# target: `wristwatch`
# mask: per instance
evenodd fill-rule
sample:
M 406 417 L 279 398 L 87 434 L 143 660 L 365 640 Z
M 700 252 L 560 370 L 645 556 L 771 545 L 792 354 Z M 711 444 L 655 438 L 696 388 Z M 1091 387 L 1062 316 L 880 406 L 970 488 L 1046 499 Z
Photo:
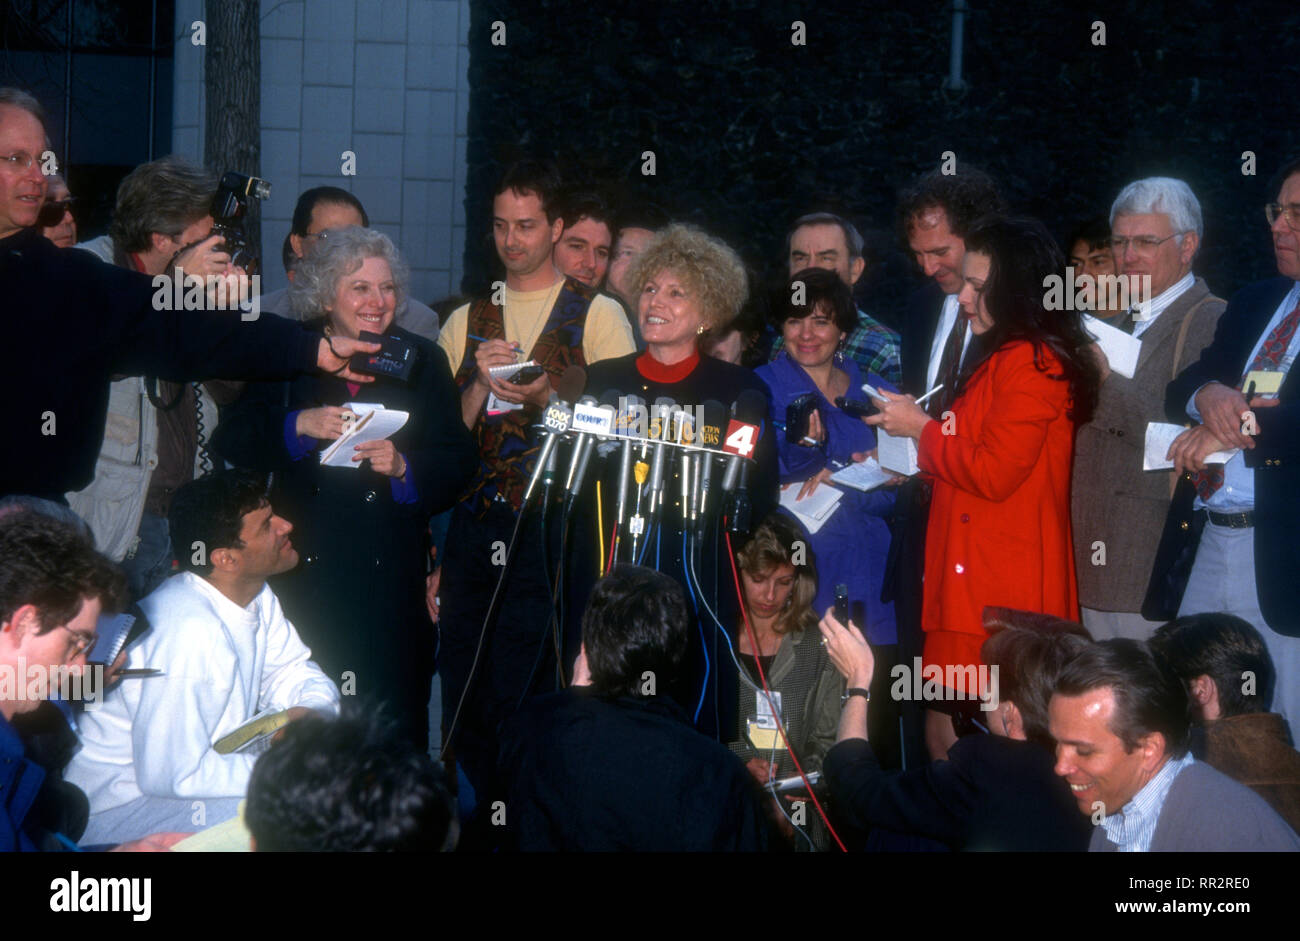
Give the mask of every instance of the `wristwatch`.
M 859 687 L 846 688 L 841 698 L 841 703 L 843 707 L 853 696 L 862 696 L 868 703 L 870 700 L 870 692 L 868 689 Z

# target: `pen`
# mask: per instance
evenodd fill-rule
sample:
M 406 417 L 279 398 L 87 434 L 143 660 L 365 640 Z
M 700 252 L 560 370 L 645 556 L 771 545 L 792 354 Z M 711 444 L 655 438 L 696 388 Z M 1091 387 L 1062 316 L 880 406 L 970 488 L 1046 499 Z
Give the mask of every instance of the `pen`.
M 1245 392 L 1245 397 L 1248 402 L 1254 395 L 1256 384 L 1254 380 L 1251 380 L 1248 384 L 1247 388 Z
M 932 396 L 943 388 L 943 384 L 942 383 L 937 386 L 916 400 L 916 405 L 921 405 Z
M 869 384 L 864 384 L 861 389 L 874 398 L 884 401 L 887 401 L 883 395 L 879 391 Z M 914 404 L 921 405 L 937 392 L 943 388 L 944 384 L 941 383 L 916 400 Z
M 481 342 L 490 342 L 489 338 L 483 337 L 478 335 L 467 333 L 467 338 Z M 522 353 L 523 351 L 521 347 L 516 343 L 512 343 L 511 346 L 516 353 Z
M 125 669 L 120 671 L 115 675 L 118 677 L 142 677 L 162 674 L 161 668 L 136 668 L 134 669 Z

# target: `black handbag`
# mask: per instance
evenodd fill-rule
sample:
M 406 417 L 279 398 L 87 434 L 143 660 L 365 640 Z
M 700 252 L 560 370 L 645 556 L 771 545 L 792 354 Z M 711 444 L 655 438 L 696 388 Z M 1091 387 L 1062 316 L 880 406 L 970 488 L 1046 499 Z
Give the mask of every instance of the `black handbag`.
M 1204 512 L 1193 511 L 1193 504 L 1197 494 L 1192 473 L 1184 473 L 1177 482 L 1166 517 L 1141 612 L 1145 619 L 1153 621 L 1166 621 L 1175 619 L 1187 586 L 1207 516 Z

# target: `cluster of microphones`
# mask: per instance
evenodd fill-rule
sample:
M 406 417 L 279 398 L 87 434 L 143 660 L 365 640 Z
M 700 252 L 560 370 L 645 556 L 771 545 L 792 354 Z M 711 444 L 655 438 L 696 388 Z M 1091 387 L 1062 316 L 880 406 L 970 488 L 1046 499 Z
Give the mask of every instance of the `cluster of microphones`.
M 672 512 L 680 514 L 681 531 L 699 536 L 720 512 L 730 533 L 747 533 L 751 522 L 748 476 L 766 420 L 767 405 L 764 395 L 744 389 L 730 408 L 715 399 L 685 407 L 664 396 L 649 404 L 639 397 L 611 390 L 598 399 L 588 394 L 571 405 L 563 397 L 562 384 L 541 415 L 541 427 L 545 434 L 536 468 L 525 493 L 525 506 L 540 481 L 547 496 L 561 479 L 559 442 L 569 442 L 569 462 L 563 477 L 564 513 L 567 519 L 583 487 L 594 450 L 603 458 L 616 456 L 619 468 L 610 559 L 639 562 L 651 530 Z M 671 493 L 674 461 L 677 465 L 677 494 Z

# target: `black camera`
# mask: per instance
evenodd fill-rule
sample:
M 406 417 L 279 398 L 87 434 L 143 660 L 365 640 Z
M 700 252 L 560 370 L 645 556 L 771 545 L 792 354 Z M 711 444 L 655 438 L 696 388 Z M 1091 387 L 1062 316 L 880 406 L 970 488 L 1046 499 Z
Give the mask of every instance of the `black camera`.
M 263 200 L 269 198 L 271 185 L 267 180 L 227 171 L 221 178 L 219 186 L 213 198 L 210 213 L 214 221 L 212 233 L 223 237 L 222 249 L 231 256 L 231 264 L 242 269 L 250 275 L 258 273 L 260 267 L 256 249 L 250 242 L 243 226 L 251 199 Z
M 819 396 L 815 393 L 803 393 L 788 404 L 786 415 L 786 433 L 787 441 L 793 444 L 799 444 L 803 442 L 809 431 L 811 414 L 815 411 L 819 411 Z

